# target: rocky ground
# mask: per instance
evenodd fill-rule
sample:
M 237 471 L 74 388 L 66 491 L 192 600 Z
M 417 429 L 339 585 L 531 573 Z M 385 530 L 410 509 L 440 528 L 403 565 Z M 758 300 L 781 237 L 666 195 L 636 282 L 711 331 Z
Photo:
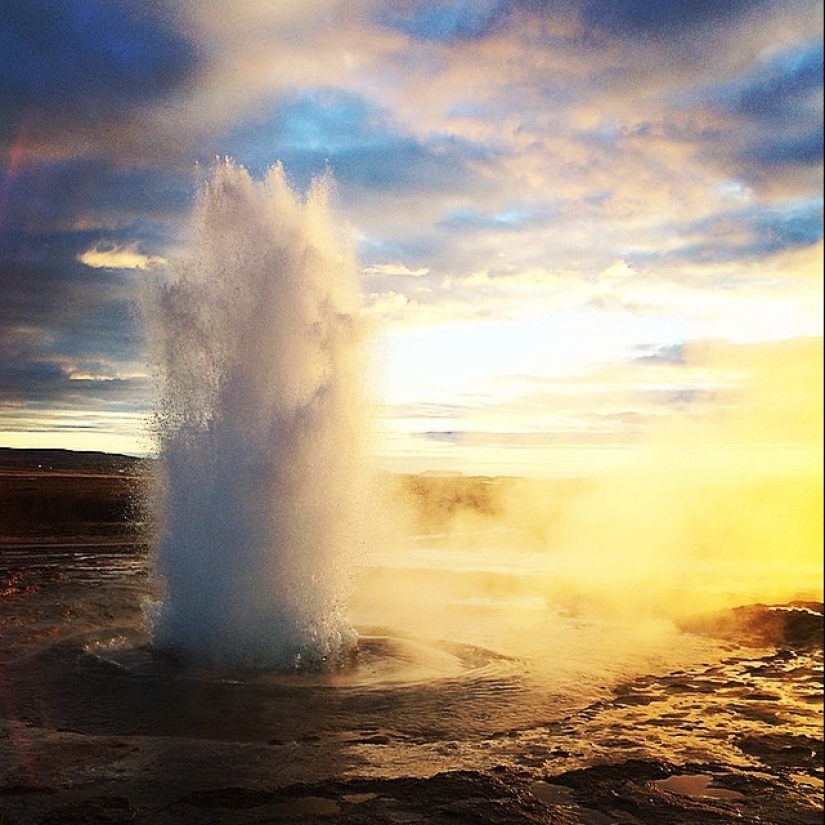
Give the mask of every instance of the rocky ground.
M 477 748 L 487 756 L 478 770 L 445 770 L 405 776 L 361 772 L 349 756 L 367 747 L 372 765 L 381 764 L 381 752 L 406 747 L 384 728 L 334 733 L 342 742 L 306 734 L 298 743 L 271 737 L 263 741 L 234 741 L 228 737 L 171 735 L 172 717 L 163 730 L 153 730 L 146 718 L 128 721 L 125 700 L 116 727 L 94 717 L 113 701 L 118 679 L 102 673 L 92 692 L 68 697 L 34 689 L 21 692 L 23 666 L 11 640 L 31 636 L 42 651 L 31 662 L 49 662 L 51 619 L 40 628 L 15 624 L 14 606 L 32 595 L 32 586 L 23 568 L 8 564 L 0 589 L 0 720 L 0 825 L 71 825 L 75 823 L 297 823 L 340 823 L 344 825 L 511 823 L 558 825 L 806 825 L 823 821 L 823 608 L 819 601 L 776 606 L 754 605 L 689 619 L 684 630 L 718 638 L 729 654 L 687 670 L 649 674 L 615 686 L 613 694 L 556 719 L 494 730 Z M 75 534 L 94 535 L 116 547 L 134 490 L 134 465 L 108 462 L 96 468 L 92 456 L 87 467 L 33 467 L 7 462 L 0 483 L 0 500 L 16 502 L 14 514 L 6 507 L 7 547 L 24 553 L 36 517 L 46 514 L 52 527 L 64 532 L 67 519 L 83 522 Z M 85 676 L 67 669 L 59 678 L 64 690 L 82 694 Z M 83 709 L 84 725 L 57 711 L 61 703 Z M 130 690 L 141 697 L 148 688 L 133 679 Z M 135 573 L 126 565 L 119 574 L 123 583 Z M 94 604 L 94 584 L 80 582 Z M 94 610 L 112 609 L 109 595 Z M 59 570 L 47 584 L 60 587 Z
M 750 656 L 736 655 L 694 671 L 645 676 L 619 687 L 612 698 L 595 703 L 562 720 L 525 729 L 500 732 L 497 737 L 517 742 L 521 757 L 493 769 L 445 771 L 429 776 L 394 778 L 327 778 L 312 782 L 283 783 L 290 752 L 290 742 L 246 743 L 117 736 L 89 736 L 70 731 L 48 731 L 18 722 L 5 722 L 0 735 L 8 769 L 16 745 L 39 770 L 26 777 L 16 769 L 0 785 L 0 823 L 17 823 L 308 823 L 321 822 L 373 825 L 389 823 L 539 823 L 563 825 L 704 825 L 711 823 L 806 825 L 823 821 L 822 649 L 815 646 L 797 650 L 782 646 Z M 378 734 L 362 743 L 379 749 L 392 743 Z M 323 743 L 317 743 L 317 765 L 323 774 Z M 810 612 L 810 625 L 822 627 L 822 615 Z M 311 755 L 314 743 L 307 741 L 300 752 Z

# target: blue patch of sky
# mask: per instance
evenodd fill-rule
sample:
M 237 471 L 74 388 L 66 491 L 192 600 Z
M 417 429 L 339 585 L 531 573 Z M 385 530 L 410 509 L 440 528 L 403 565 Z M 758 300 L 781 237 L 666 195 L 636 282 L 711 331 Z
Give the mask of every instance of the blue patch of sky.
M 405 5 L 391 4 L 392 8 L 381 10 L 377 16 L 377 23 L 419 40 L 447 44 L 484 38 L 496 30 L 509 15 L 513 4 L 504 0 L 419 0 Z
M 433 271 L 450 269 L 453 251 L 445 247 L 442 237 L 426 227 L 409 237 L 409 224 L 405 224 L 395 235 L 392 229 L 387 230 L 382 238 L 371 237 L 360 242 L 356 251 L 359 260 L 365 267 L 390 263 L 401 262 L 412 270 L 423 268 Z
M 746 221 L 749 217 L 757 243 L 761 240 L 766 246 L 766 250 L 780 249 L 810 245 L 817 242 L 823 238 L 823 199 L 819 197 L 781 207 L 768 207 L 757 210 L 751 215 L 745 216 Z
M 614 149 L 623 135 L 622 131 L 617 125 L 607 122 L 598 125 L 596 128 L 586 131 L 577 133 L 577 138 L 582 142 L 596 147 L 602 149 Z
M 389 113 L 360 96 L 336 89 L 323 88 L 303 91 L 277 101 L 268 116 L 255 122 L 247 122 L 232 132 L 224 141 L 227 152 L 250 170 L 253 175 L 261 175 L 277 160 L 281 161 L 289 178 L 300 188 L 306 188 L 312 178 L 329 169 L 343 191 L 350 185 L 379 191 L 404 188 L 410 191 L 463 189 L 475 176 L 468 163 L 486 160 L 488 150 L 466 140 L 447 135 L 433 134 L 421 139 L 403 132 L 391 119 Z
M 486 213 L 472 206 L 463 207 L 452 210 L 437 224 L 446 228 L 464 230 L 470 229 L 481 230 L 519 231 L 543 223 L 553 215 L 552 210 L 546 207 L 538 208 L 522 205 L 514 205 L 494 214 Z

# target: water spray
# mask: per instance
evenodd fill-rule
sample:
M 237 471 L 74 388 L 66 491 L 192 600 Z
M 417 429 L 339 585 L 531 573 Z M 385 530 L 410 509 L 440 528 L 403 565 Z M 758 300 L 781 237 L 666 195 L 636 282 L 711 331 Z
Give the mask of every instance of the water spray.
M 186 660 L 253 668 L 315 668 L 338 665 L 352 656 L 358 639 L 347 618 L 345 604 L 352 562 L 361 537 L 365 479 L 365 415 L 360 300 L 356 264 L 329 214 L 327 181 L 315 181 L 304 200 L 293 193 L 279 164 L 260 183 L 231 161 L 215 168 L 197 198 L 192 253 L 175 266 L 173 280 L 161 287 L 150 314 L 148 333 L 158 366 L 159 530 L 155 565 L 165 584 L 165 595 L 150 618 L 154 647 Z

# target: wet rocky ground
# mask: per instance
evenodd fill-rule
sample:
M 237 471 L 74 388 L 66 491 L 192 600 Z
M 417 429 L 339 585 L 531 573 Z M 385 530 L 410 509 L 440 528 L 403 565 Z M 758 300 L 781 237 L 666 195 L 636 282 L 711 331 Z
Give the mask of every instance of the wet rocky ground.
M 67 545 L 61 494 L 47 506 L 39 492 L 43 474 L 7 475 L 4 496 L 19 499 L 30 513 L 50 513 L 63 538 L 35 536 L 21 519 L 0 549 L 0 825 L 71 825 L 75 823 L 340 823 L 344 825 L 514 823 L 557 825 L 808 825 L 823 819 L 823 608 L 820 602 L 749 606 L 686 619 L 683 631 L 717 640 L 720 655 L 684 669 L 650 673 L 618 683 L 597 700 L 554 714 L 526 690 L 509 662 L 468 665 L 464 675 L 421 688 L 353 693 L 316 694 L 275 704 L 269 688 L 183 681 L 150 671 L 125 676 L 114 663 L 84 655 L 82 642 L 95 624 L 134 621 L 140 612 L 136 596 L 145 587 L 145 564 L 129 547 L 110 502 L 115 489 L 121 509 L 132 483 L 120 467 L 108 468 L 84 488 L 60 471 L 56 481 L 76 498 L 71 517 L 82 511 L 85 522 Z M 325 702 L 337 703 L 325 728 L 308 716 L 321 713 Z M 465 718 L 455 709 L 472 699 L 475 716 Z M 200 707 L 197 728 L 185 714 L 194 705 Z M 222 713 L 204 713 L 210 702 Z M 91 496 L 91 483 L 105 492 Z M 507 711 L 521 701 L 525 711 Z M 243 702 L 225 701 L 242 692 Z
M 814 644 L 804 648 L 737 648 L 727 659 L 692 670 L 645 676 L 619 686 L 611 698 L 598 701 L 561 720 L 496 733 L 487 745 L 507 755 L 508 763 L 479 770 L 442 771 L 433 775 L 385 778 L 352 776 L 326 752 L 328 743 L 306 736 L 302 742 L 239 743 L 142 736 L 92 736 L 7 720 L 0 730 L 4 756 L 0 784 L 0 823 L 203 823 L 324 822 L 366 825 L 393 823 L 546 823 L 562 825 L 652 825 L 721 823 L 795 825 L 823 821 L 822 648 Z M 316 761 L 317 774 L 334 776 L 309 782 L 288 782 L 290 758 Z M 392 748 L 388 735 L 362 736 L 360 747 Z M 823 616 L 806 606 L 810 624 L 821 629 Z M 775 610 L 750 608 L 769 617 Z

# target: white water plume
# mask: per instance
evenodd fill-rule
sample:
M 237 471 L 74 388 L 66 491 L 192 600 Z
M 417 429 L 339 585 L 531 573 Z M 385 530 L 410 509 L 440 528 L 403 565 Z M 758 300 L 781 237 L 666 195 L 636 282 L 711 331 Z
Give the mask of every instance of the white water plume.
M 187 660 L 242 667 L 311 668 L 344 662 L 358 641 L 346 615 L 345 603 L 353 554 L 360 540 L 365 469 L 365 414 L 359 292 L 355 261 L 329 215 L 326 181 L 315 181 L 304 200 L 294 195 L 279 164 L 258 183 L 245 170 L 228 161 L 215 168 L 198 197 L 192 253 L 176 265 L 174 281 L 160 288 L 149 314 L 149 337 L 159 371 L 157 430 L 160 464 L 157 569 L 165 582 L 165 594 L 152 619 L 153 646 Z

